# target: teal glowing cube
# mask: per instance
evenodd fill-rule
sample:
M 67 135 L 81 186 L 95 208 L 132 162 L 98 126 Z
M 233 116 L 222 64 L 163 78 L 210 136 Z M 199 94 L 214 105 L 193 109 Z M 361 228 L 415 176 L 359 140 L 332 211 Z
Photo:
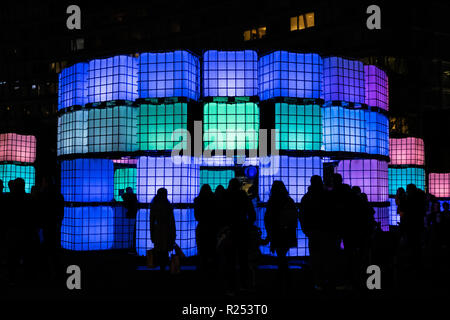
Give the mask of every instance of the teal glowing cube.
M 14 180 L 18 178 L 22 178 L 25 182 L 25 192 L 29 193 L 31 192 L 31 188 L 35 183 L 35 169 L 32 165 L 3 164 L 0 164 L 0 178 L 3 182 L 4 186 L 4 192 L 10 192 L 8 185 L 8 181 Z
M 218 185 L 221 185 L 227 188 L 229 181 L 233 178 L 235 178 L 235 171 L 231 169 L 212 169 L 202 168 L 200 171 L 200 187 L 208 183 L 214 192 Z
M 401 187 L 406 190 L 407 184 L 415 184 L 417 188 L 422 189 L 420 190 L 425 190 L 425 170 L 422 168 L 409 167 L 397 168 L 398 167 L 392 168 L 390 167 L 388 171 L 389 173 L 389 194 L 394 196 L 397 192 L 397 189 Z
M 137 170 L 136 168 L 117 168 L 114 172 L 114 197 L 116 201 L 123 201 L 121 196 L 121 192 L 125 193 L 127 187 L 131 187 L 133 190 L 133 192 L 136 192 Z

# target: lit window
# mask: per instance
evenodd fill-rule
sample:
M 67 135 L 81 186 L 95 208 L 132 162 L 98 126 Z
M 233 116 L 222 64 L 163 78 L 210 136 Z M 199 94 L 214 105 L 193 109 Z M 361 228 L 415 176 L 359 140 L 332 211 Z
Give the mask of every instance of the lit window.
M 262 27 L 256 28 L 244 31 L 243 35 L 244 37 L 244 41 L 259 39 L 263 38 L 266 34 L 266 27 L 264 26 Z
M 293 17 L 290 18 L 290 31 L 302 30 L 306 28 L 314 27 L 315 25 L 314 12 L 310 12 L 312 13 L 308 13 Z

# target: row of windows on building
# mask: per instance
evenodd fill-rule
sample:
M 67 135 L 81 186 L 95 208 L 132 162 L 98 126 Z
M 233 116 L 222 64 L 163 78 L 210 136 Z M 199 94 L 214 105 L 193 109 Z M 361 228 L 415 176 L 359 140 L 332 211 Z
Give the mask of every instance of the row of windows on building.
M 315 26 L 315 15 L 313 11 L 309 13 L 303 14 L 296 16 L 290 18 L 290 31 L 297 31 L 307 29 Z M 261 26 L 246 30 L 243 33 L 244 41 L 254 40 L 263 38 L 266 34 L 266 26 Z

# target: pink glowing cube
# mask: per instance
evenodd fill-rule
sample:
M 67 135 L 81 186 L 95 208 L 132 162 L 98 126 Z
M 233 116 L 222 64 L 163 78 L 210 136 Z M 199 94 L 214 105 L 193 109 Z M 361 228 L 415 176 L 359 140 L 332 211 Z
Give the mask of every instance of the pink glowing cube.
M 445 198 L 450 197 L 450 173 L 430 173 L 429 176 L 429 192 L 439 198 Z
M 391 138 L 389 141 L 390 165 L 419 165 L 423 166 L 425 162 L 424 141 L 419 138 L 410 137 L 406 138 Z
M 36 156 L 36 140 L 35 136 L 27 135 L 21 135 L 14 133 L 5 133 L 0 135 L 0 161 L 7 161 L 29 163 L 34 163 Z
M 112 163 L 119 164 L 136 165 L 138 161 L 138 159 L 134 159 L 129 157 L 121 157 L 120 159 L 116 159 L 112 160 L 114 162 Z

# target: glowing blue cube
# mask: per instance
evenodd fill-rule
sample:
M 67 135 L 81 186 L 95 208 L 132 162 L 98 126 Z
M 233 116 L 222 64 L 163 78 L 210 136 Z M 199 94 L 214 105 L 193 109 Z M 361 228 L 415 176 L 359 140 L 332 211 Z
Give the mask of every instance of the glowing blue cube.
M 387 156 L 389 155 L 389 121 L 387 117 L 383 114 L 377 112 L 371 111 L 366 110 L 366 127 L 367 143 L 366 152 L 371 154 L 375 154 Z
M 58 110 L 68 107 L 73 106 L 84 106 L 87 101 L 87 81 L 88 63 L 78 63 L 73 65 L 62 70 L 58 77 Z

